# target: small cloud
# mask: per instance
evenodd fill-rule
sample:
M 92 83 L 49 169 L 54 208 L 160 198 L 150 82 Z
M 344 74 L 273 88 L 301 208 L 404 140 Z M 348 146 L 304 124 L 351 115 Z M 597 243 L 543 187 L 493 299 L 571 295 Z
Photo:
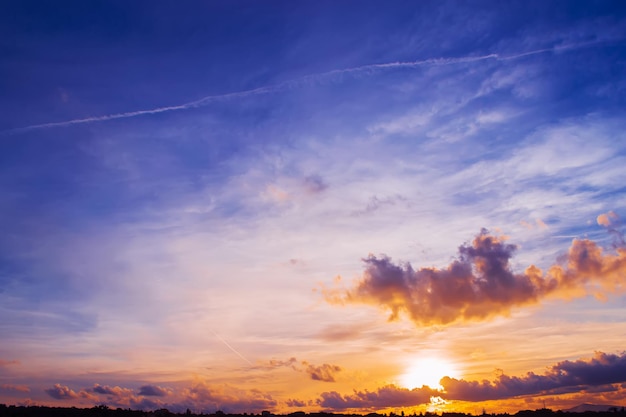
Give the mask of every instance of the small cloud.
M 133 391 L 131 389 L 123 388 L 116 386 L 112 387 L 108 386 L 103 386 L 98 384 L 94 384 L 93 388 L 87 390 L 98 394 L 109 395 L 115 397 L 123 397 L 132 395 Z
M 306 367 L 305 372 L 310 376 L 312 380 L 327 382 L 335 382 L 335 374 L 341 371 L 343 369 L 336 365 L 324 364 L 320 366 L 316 366 L 303 361 L 302 364 Z
M 602 226 L 604 226 L 613 237 L 614 239 L 614 247 L 623 247 L 626 243 L 622 232 L 618 229 L 621 225 L 621 219 L 614 211 L 610 211 L 604 214 L 600 214 L 597 218 L 597 223 Z
M 269 365 L 271 369 L 283 367 L 288 367 L 293 369 L 296 370 L 297 360 L 295 357 L 292 357 L 287 360 L 286 361 L 273 359 L 269 361 Z
M 626 382 L 626 352 L 619 355 L 596 352 L 594 357 L 586 360 L 568 361 L 562 361 L 551 367 L 545 374 L 541 375 L 530 372 L 522 377 L 507 376 L 503 374 L 499 375 L 495 381 L 469 381 L 447 377 L 442 378 L 441 383 L 444 389 L 446 399 L 466 401 L 483 401 L 509 398 L 523 395 L 542 394 L 558 394 L 578 392 L 610 392 L 615 390 L 613 384 Z
M 548 227 L 545 222 L 538 218 L 533 222 L 531 221 L 522 220 L 520 221 L 520 225 L 521 225 L 527 229 L 531 230 L 538 229 L 544 230 L 548 228 Z
M 0 390 L 5 391 L 30 392 L 30 388 L 28 386 L 24 385 L 5 384 L 1 384 L 3 385 L 0 385 Z
M 352 340 L 358 337 L 364 330 L 358 326 L 336 325 L 331 325 L 322 330 L 319 334 L 320 338 L 326 341 L 333 341 Z
M 3 367 L 13 365 L 20 365 L 20 361 L 16 360 L 4 360 L 0 359 L 0 367 Z
M 356 391 L 352 394 L 343 395 L 334 391 L 322 393 L 316 403 L 326 409 L 336 410 L 357 409 L 381 409 L 393 407 L 412 407 L 417 405 L 430 403 L 431 397 L 441 395 L 441 393 L 428 387 L 416 388 L 411 390 L 393 385 L 389 385 L 384 387 L 379 388 L 375 391 Z
M 195 409 L 200 409 L 212 412 L 219 410 L 233 414 L 246 412 L 259 413 L 264 410 L 271 410 L 275 409 L 278 403 L 271 395 L 254 389 L 249 390 L 245 390 L 225 385 L 216 386 L 210 385 L 204 382 L 199 382 L 184 390 L 179 405 L 173 404 L 170 410 L 179 409 L 183 412 L 186 408 Z
M 59 384 L 55 384 L 52 388 L 46 389 L 45 392 L 53 398 L 60 400 L 63 399 L 68 399 L 77 398 L 78 394 L 74 391 L 68 387 Z
M 266 188 L 265 193 L 270 199 L 280 203 L 287 201 L 289 198 L 289 193 L 277 186 L 272 184 L 268 184 Z
M 304 407 L 308 405 L 310 405 L 311 404 L 305 401 L 294 399 L 287 399 L 285 402 L 288 407 Z
M 152 385 L 144 385 L 139 388 L 139 395 L 148 396 L 154 396 L 161 397 L 166 396 L 171 392 L 167 390 L 167 389 Z
M 619 224 L 619 217 L 615 212 L 611 211 L 609 211 L 609 212 L 601 214 L 597 216 L 597 224 L 606 227 L 616 226 L 614 225 Z

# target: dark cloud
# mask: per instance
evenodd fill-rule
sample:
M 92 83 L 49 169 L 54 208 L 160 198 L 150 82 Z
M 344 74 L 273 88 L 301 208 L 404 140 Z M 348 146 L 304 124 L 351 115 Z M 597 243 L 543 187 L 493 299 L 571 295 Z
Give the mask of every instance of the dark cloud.
M 440 381 L 445 393 L 440 396 L 446 399 L 454 400 L 475 401 L 494 400 L 534 394 L 558 394 L 583 391 L 592 392 L 608 392 L 616 390 L 611 384 L 626 382 L 626 352 L 619 355 L 597 352 L 594 357 L 588 360 L 563 361 L 552 366 L 545 374 L 540 375 L 530 372 L 522 377 L 513 377 L 501 374 L 495 381 L 468 381 L 445 377 Z
M 418 388 L 410 390 L 392 385 L 389 385 L 373 391 L 356 391 L 352 394 L 344 395 L 334 391 L 322 393 L 317 401 L 318 405 L 329 410 L 364 409 L 370 409 L 374 410 L 391 407 L 410 407 L 429 403 L 431 396 L 438 396 L 440 393 L 427 387 Z
M 305 372 L 314 380 L 326 382 L 335 382 L 335 374 L 341 371 L 342 368 L 336 365 L 325 364 L 318 366 L 313 365 L 306 362 L 301 363 L 306 367 Z
M 63 386 L 59 384 L 55 384 L 52 388 L 46 389 L 45 392 L 53 398 L 61 400 L 62 399 L 70 399 L 77 398 L 78 394 L 67 386 Z
M 168 395 L 169 391 L 163 388 L 157 386 L 151 385 L 144 385 L 139 388 L 139 395 L 148 396 L 153 396 L 162 397 Z
M 458 321 L 482 320 L 495 315 L 507 315 L 513 307 L 532 304 L 549 295 L 568 298 L 586 295 L 593 291 L 599 297 L 608 291 L 622 289 L 623 277 L 626 272 L 626 249 L 618 248 L 616 255 L 604 254 L 602 249 L 589 239 L 574 240 L 564 260 L 564 265 L 555 264 L 545 274 L 532 264 L 522 273 L 512 272 L 510 261 L 516 249 L 515 245 L 506 243 L 504 238 L 491 235 L 484 228 L 470 244 L 465 244 L 459 247 L 457 259 L 445 268 L 422 268 L 415 271 L 410 263 L 396 264 L 387 256 L 378 257 L 371 255 L 364 260 L 366 268 L 362 278 L 353 288 L 347 290 L 335 289 L 324 289 L 326 300 L 331 303 L 364 303 L 377 305 L 391 311 L 390 320 L 396 320 L 403 311 L 418 325 L 446 324 Z

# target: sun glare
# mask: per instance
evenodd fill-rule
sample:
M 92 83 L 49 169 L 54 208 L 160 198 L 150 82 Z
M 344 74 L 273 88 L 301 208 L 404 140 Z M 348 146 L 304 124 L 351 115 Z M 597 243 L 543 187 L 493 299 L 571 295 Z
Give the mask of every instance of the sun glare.
M 413 361 L 406 370 L 406 373 L 401 376 L 401 381 L 404 386 L 411 389 L 415 388 L 419 388 L 426 385 L 434 389 L 441 389 L 440 379 L 446 376 L 458 378 L 458 373 L 452 362 L 439 358 L 430 357 L 428 358 L 420 358 Z

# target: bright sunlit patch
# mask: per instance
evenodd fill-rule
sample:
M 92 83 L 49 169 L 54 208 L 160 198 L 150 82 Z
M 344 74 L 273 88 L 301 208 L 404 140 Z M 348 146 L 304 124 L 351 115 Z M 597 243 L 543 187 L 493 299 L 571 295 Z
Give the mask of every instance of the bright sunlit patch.
M 430 357 L 426 358 L 420 358 L 412 361 L 405 374 L 401 375 L 401 381 L 404 386 L 411 389 L 421 387 L 426 385 L 434 389 L 441 389 L 440 379 L 446 376 L 458 378 L 458 373 L 452 362 L 439 358 Z

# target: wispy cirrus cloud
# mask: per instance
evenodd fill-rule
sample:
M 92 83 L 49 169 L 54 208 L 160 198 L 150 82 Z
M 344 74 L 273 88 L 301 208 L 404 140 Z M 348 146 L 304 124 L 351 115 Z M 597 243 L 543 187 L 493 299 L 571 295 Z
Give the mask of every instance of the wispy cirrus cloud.
M 377 410 L 392 407 L 410 407 L 429 403 L 432 397 L 440 394 L 439 392 L 427 387 L 412 389 L 403 388 L 393 385 L 389 385 L 372 391 L 366 390 L 343 395 L 335 391 L 327 392 L 322 393 L 317 401 L 318 405 L 326 409 L 336 410 L 357 409 Z
M 61 127 L 66 127 L 74 125 L 92 123 L 150 115 L 196 108 L 208 105 L 217 101 L 222 101 L 264 94 L 274 93 L 319 81 L 325 79 L 348 74 L 369 73 L 383 70 L 442 66 L 478 62 L 487 60 L 508 61 L 546 53 L 561 53 L 573 50 L 590 47 L 603 43 L 616 41 L 616 39 L 603 40 L 568 43 L 524 52 L 505 54 L 493 53 L 484 55 L 443 58 L 436 58 L 404 62 L 391 62 L 365 65 L 328 71 L 309 75 L 275 84 L 237 92 L 206 96 L 196 100 L 181 104 L 134 111 L 55 122 L 30 125 L 5 131 L 0 133 L 11 134 L 32 130 Z

